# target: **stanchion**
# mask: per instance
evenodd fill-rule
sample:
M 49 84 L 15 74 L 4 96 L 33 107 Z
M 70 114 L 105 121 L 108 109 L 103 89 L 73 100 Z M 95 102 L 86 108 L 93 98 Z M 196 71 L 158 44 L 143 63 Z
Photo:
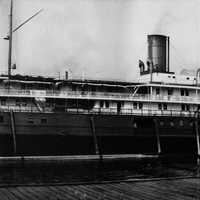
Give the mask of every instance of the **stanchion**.
M 198 121 L 196 118 L 195 123 L 195 131 L 196 135 L 197 149 L 197 164 L 200 165 L 200 148 L 199 133 Z
M 103 159 L 103 157 L 99 148 L 99 145 L 97 139 L 95 127 L 94 117 L 92 115 L 90 118 L 91 127 L 93 138 L 94 146 L 95 150 L 95 154 L 98 155 L 99 155 L 99 158 L 101 162 Z
M 157 153 L 160 154 L 161 154 L 162 151 L 161 150 L 160 136 L 159 132 L 158 121 L 156 118 L 153 119 L 154 123 L 156 136 L 157 148 Z

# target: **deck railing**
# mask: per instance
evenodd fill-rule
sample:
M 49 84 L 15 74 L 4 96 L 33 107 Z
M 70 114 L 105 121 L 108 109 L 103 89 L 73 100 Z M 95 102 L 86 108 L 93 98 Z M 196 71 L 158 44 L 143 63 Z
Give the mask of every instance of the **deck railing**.
M 64 91 L 42 90 L 24 90 L 4 89 L 0 89 L 0 96 L 23 97 L 32 97 L 53 98 L 64 98 L 85 99 L 104 100 L 108 100 L 129 101 L 134 101 L 161 102 L 182 103 L 191 103 L 200 104 L 200 96 L 192 96 L 194 97 L 189 96 L 161 95 L 138 94 L 134 95 L 130 93 L 123 93 L 103 92 L 99 92 L 77 91 Z
M 24 112 L 51 113 L 64 113 L 81 114 L 85 114 L 104 115 L 125 115 L 144 116 L 155 116 L 153 117 L 160 116 L 180 117 L 189 117 L 193 118 L 200 117 L 200 112 L 194 111 L 186 111 L 168 110 L 162 110 L 142 109 L 136 109 L 138 110 L 132 109 L 122 109 L 118 112 L 116 108 L 98 108 L 88 109 L 74 108 L 70 108 L 59 106 L 55 108 L 47 108 L 45 107 L 41 110 L 39 110 L 35 107 L 26 107 L 28 108 L 9 106 L 2 108 L 0 108 L 0 112 L 10 112 L 11 110 L 15 112 Z

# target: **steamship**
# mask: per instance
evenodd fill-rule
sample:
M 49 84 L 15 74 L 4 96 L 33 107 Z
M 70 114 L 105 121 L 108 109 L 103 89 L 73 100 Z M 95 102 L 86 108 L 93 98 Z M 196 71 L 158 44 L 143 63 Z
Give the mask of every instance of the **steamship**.
M 196 76 L 190 76 L 178 75 L 170 71 L 169 66 L 169 37 L 162 35 L 148 35 L 148 57 L 146 63 L 139 61 L 140 76 L 136 82 L 127 82 L 95 80 L 66 79 L 60 80 L 52 78 L 16 75 L 11 75 L 12 19 L 11 14 L 11 24 L 8 38 L 9 42 L 9 56 L 8 75 L 0 75 L 0 156 L 46 156 L 69 155 L 96 155 L 119 154 L 144 154 L 191 153 L 196 155 L 200 155 L 199 144 L 199 120 L 200 98 L 199 75 L 200 70 L 197 70 Z

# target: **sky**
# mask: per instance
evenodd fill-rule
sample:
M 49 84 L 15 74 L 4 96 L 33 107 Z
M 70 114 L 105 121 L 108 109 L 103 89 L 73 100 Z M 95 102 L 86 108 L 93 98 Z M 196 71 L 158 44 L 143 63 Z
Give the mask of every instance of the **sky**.
M 13 17 L 13 28 L 15 28 L 32 15 L 43 8 L 43 11 L 13 34 L 13 50 L 12 63 L 16 63 L 17 69 L 12 72 L 17 73 L 33 75 L 54 76 L 63 76 L 65 71 L 69 71 L 69 78 L 81 78 L 111 80 L 134 81 L 139 76 L 138 59 L 146 61 L 147 53 L 147 34 L 162 34 L 170 36 L 170 70 L 178 73 L 183 69 L 196 69 L 200 67 L 200 0 L 129 0 L 33 0 L 14 0 Z M 0 0 L 0 73 L 7 71 L 8 49 L 8 41 L 2 39 L 8 34 L 9 14 L 9 0 Z

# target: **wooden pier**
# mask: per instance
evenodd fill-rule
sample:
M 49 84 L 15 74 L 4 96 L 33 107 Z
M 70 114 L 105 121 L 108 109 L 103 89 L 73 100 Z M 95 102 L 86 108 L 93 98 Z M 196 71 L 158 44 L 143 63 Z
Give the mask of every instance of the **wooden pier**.
M 87 184 L 69 185 L 65 184 L 43 185 L 9 186 L 0 186 L 0 199 L 3 200 L 27 200 L 25 199 L 34 200 L 132 200 L 130 199 L 139 200 L 179 200 L 193 200 L 200 199 L 200 178 L 184 178 L 182 179 L 162 179 L 130 181 L 115 182 L 103 183 Z

